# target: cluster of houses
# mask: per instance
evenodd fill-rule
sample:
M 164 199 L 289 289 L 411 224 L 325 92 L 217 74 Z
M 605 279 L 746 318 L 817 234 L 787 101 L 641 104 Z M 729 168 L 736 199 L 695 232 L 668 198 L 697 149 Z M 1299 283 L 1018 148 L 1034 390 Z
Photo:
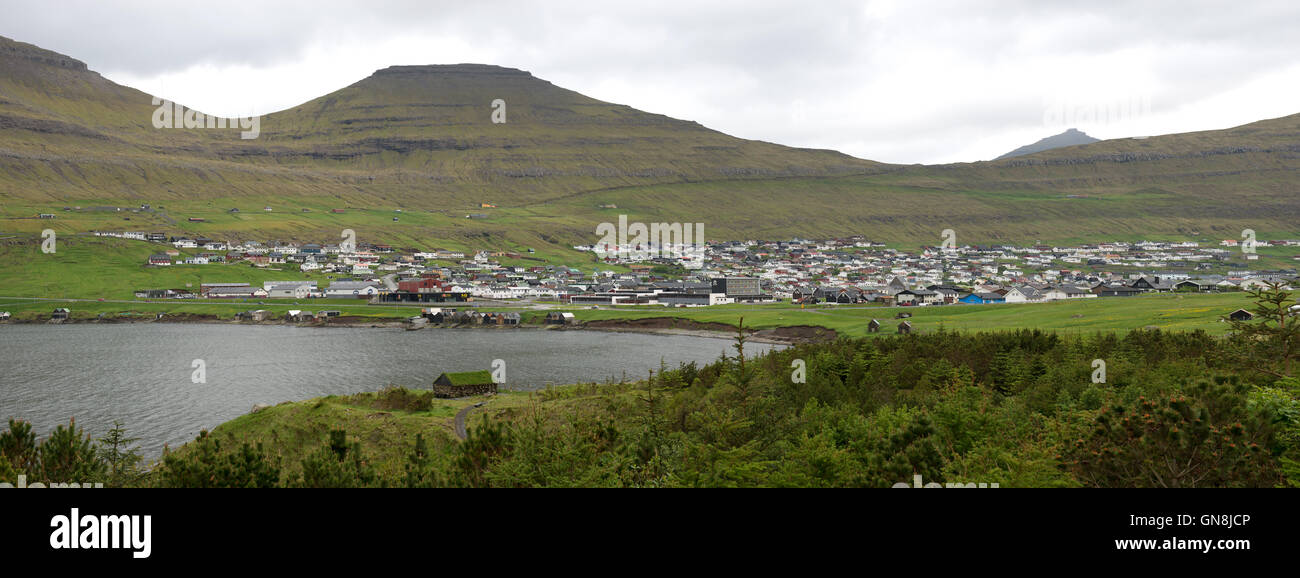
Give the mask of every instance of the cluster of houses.
M 693 276 L 700 281 L 720 277 L 751 277 L 760 279 L 762 291 L 776 299 L 804 302 L 852 303 L 885 301 L 898 304 L 1013 303 L 1137 295 L 1148 292 L 1196 292 L 1250 290 L 1271 282 L 1285 282 L 1296 277 L 1296 269 L 1250 270 L 1241 263 L 1243 252 L 1215 247 L 1202 247 L 1194 242 L 1107 243 L 1074 247 L 968 246 L 951 249 L 927 248 L 917 252 L 899 251 L 859 236 L 828 240 L 753 241 L 707 244 L 701 270 Z M 1300 240 L 1270 241 L 1271 245 L 1300 247 Z M 672 259 L 651 259 L 649 265 L 672 265 Z
M 1135 295 L 1148 292 L 1196 292 L 1246 290 L 1296 277 L 1295 269 L 1251 270 L 1241 263 L 1242 250 L 1187 242 L 1100 243 L 1075 246 L 967 246 L 949 249 L 927 248 L 914 252 L 892 249 L 859 236 L 826 240 L 755 241 L 706 243 L 689 256 L 649 257 L 637 262 L 614 259 L 625 272 L 598 269 L 588 272 L 552 265 L 503 266 L 499 259 L 532 259 L 520 253 L 493 251 L 404 250 L 381 244 L 339 245 L 216 241 L 142 232 L 94 233 L 101 236 L 112 236 L 170 245 L 149 257 L 148 266 L 196 265 L 241 262 L 339 275 L 323 288 L 314 281 L 269 282 L 260 287 L 234 283 L 206 283 L 197 293 L 187 289 L 144 290 L 136 294 L 151 298 L 356 298 L 388 303 L 441 303 L 477 300 L 553 300 L 578 306 L 655 305 L 690 307 L 779 300 L 806 303 L 854 303 L 877 302 L 907 306 L 951 304 L 1022 303 Z M 1300 240 L 1260 242 L 1267 245 L 1300 247 Z
M 284 317 L 285 321 L 293 323 L 303 323 L 326 322 L 334 318 L 341 317 L 342 313 L 336 310 L 323 310 L 314 312 L 301 310 L 288 310 Z M 273 312 L 266 310 L 252 310 L 236 313 L 235 318 L 241 321 L 260 322 L 271 320 L 274 316 Z
M 876 302 L 900 306 L 1007 303 L 1030 303 L 1103 297 L 1124 297 L 1153 292 L 1196 292 L 1255 289 L 1264 287 L 1266 283 L 1275 281 L 1287 284 L 1283 278 L 1264 277 L 1245 279 L 1238 282 L 1222 281 L 1214 283 L 1203 280 L 1169 280 L 1156 276 L 1140 276 L 1133 279 L 1086 279 L 1069 283 L 1049 283 L 1033 282 L 1005 285 L 994 283 L 983 283 L 968 287 L 940 283 L 918 288 L 910 288 L 897 276 L 884 285 L 794 288 L 791 300 L 801 303 L 859 303 Z
M 672 283 L 656 282 L 640 274 L 659 266 L 686 265 L 674 256 L 619 262 L 634 271 L 611 279 L 613 286 L 570 297 L 571 303 L 624 304 L 709 305 L 740 301 L 774 299 L 805 303 L 881 303 L 904 306 L 1037 302 L 1137 295 L 1150 292 L 1199 292 L 1251 290 L 1272 282 L 1286 282 L 1297 275 L 1294 269 L 1256 271 L 1239 268 L 1243 252 L 1185 242 L 1108 243 L 1070 247 L 969 246 L 951 249 L 927 248 L 917 252 L 899 251 L 858 236 L 831 240 L 749 241 L 706 244 L 701 256 L 692 257 L 701 268 Z M 753 298 L 733 298 L 708 289 L 710 283 L 729 278 L 757 280 L 759 287 Z M 1269 241 L 1270 246 L 1300 246 L 1300 240 Z M 722 298 L 704 299 L 704 293 Z
M 397 272 L 405 265 L 415 264 L 428 260 L 459 260 L 467 258 L 463 252 L 444 250 L 403 254 L 386 244 L 359 244 L 354 247 L 332 244 L 263 243 L 256 241 L 230 242 L 212 239 L 169 236 L 165 233 L 132 231 L 124 232 L 93 231 L 92 235 L 144 241 L 171 246 L 151 254 L 144 265 L 156 267 L 179 265 L 203 265 L 227 263 L 248 263 L 260 267 L 279 265 L 291 266 L 303 271 L 317 271 L 358 275 L 364 275 L 376 272 Z M 512 253 L 497 253 L 501 255 L 516 255 Z
M 202 283 L 197 291 L 189 289 L 144 289 L 135 291 L 135 297 L 143 299 L 293 299 L 297 300 L 315 298 L 349 298 L 372 299 L 380 293 L 381 281 L 359 281 L 343 279 L 334 281 L 323 289 L 318 287 L 317 281 L 304 281 L 298 280 L 265 282 L 261 287 L 242 282 L 218 283 Z
M 464 309 L 424 308 L 420 316 L 408 320 L 414 324 L 426 324 L 424 323 L 455 325 L 484 325 L 517 326 L 521 321 L 521 315 L 516 312 L 482 312 L 471 309 Z

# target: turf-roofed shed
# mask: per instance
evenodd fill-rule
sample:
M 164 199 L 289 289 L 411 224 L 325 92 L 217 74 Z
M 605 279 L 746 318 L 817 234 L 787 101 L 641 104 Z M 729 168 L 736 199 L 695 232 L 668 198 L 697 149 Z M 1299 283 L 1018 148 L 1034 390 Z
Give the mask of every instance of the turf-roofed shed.
M 436 398 L 458 398 L 497 392 L 497 385 L 493 380 L 491 372 L 484 370 L 476 371 L 452 373 L 443 373 L 433 382 L 433 390 Z

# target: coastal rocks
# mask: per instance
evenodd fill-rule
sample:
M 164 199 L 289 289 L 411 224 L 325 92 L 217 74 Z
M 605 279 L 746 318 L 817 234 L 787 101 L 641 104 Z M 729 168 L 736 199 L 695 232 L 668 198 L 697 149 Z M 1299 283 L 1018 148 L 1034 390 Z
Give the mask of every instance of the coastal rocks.
M 254 404 L 250 413 L 255 414 L 261 411 L 273 407 L 268 404 Z
M 817 343 L 832 342 L 838 337 L 838 333 L 833 329 L 817 326 L 791 326 L 755 331 L 754 336 L 761 338 L 767 338 L 774 341 L 792 343 Z

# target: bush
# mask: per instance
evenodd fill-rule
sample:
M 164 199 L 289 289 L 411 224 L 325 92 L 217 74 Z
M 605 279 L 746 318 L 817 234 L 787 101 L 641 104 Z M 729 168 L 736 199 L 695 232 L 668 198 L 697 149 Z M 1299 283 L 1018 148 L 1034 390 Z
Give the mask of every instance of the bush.
M 38 448 L 40 467 L 40 479 L 49 483 L 91 483 L 104 481 L 108 465 L 100 458 L 97 448 L 90 437 L 75 425 L 74 419 L 67 427 L 58 425 L 50 436 Z
M 417 392 L 409 390 L 403 387 L 390 386 L 381 390 L 375 394 L 375 400 L 372 406 L 376 409 L 395 411 L 421 412 L 428 411 L 432 408 L 433 398 L 433 392 Z
M 1114 405 L 1101 411 L 1095 420 L 1095 427 L 1088 437 L 1077 439 L 1070 453 L 1069 466 L 1085 484 L 1103 487 L 1131 486 L 1144 487 L 1268 487 L 1281 481 L 1270 450 L 1273 444 L 1273 427 L 1257 413 L 1248 410 L 1243 386 L 1224 380 L 1220 383 L 1201 382 L 1187 389 L 1187 393 L 1175 393 L 1153 398 L 1139 397 L 1135 403 Z
M 260 443 L 255 447 L 245 443 L 235 452 L 222 452 L 221 443 L 205 430 L 201 432 L 184 454 L 165 451 L 157 474 L 160 485 L 165 487 L 216 488 L 263 488 L 276 487 L 280 481 L 279 461 L 268 458 Z

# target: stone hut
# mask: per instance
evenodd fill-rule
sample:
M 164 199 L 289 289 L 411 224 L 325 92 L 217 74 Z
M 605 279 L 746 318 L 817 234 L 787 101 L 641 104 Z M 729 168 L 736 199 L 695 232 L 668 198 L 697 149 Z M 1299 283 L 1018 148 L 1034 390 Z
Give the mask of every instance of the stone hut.
M 486 370 L 452 373 L 442 373 L 433 383 L 433 390 L 436 398 L 458 398 L 497 392 L 497 384 L 493 381 L 491 372 Z

